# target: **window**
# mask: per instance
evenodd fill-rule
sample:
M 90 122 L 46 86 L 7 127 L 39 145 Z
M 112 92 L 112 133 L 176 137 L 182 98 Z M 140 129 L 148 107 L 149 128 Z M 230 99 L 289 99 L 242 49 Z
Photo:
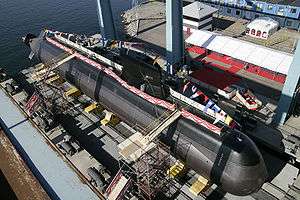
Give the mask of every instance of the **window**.
M 284 7 L 280 6 L 278 9 L 277 14 L 280 15 L 284 15 Z
M 267 32 L 263 32 L 262 36 L 263 38 L 267 38 Z
M 268 5 L 267 8 L 268 10 L 272 10 L 273 9 L 273 5 Z
M 255 29 L 252 29 L 251 32 L 252 35 L 255 35 L 255 31 L 256 33 Z
M 260 3 L 256 5 L 256 10 L 258 11 L 262 11 L 263 5 L 264 4 L 260 4 Z
M 251 31 L 250 30 L 248 27 L 246 30 L 246 34 L 247 34 Z
M 297 9 L 295 8 L 291 8 L 290 11 L 291 13 L 295 14 L 297 11 Z
M 240 16 L 238 15 L 240 15 L 240 10 L 236 10 L 236 15 Z
M 256 34 L 256 36 L 260 37 L 261 35 L 261 31 L 259 29 Z
M 286 22 L 286 26 L 292 26 L 292 21 L 288 20 Z
M 227 13 L 230 14 L 232 13 L 230 12 L 232 12 L 230 8 L 227 8 Z
M 279 7 L 278 12 L 284 12 L 284 7 Z

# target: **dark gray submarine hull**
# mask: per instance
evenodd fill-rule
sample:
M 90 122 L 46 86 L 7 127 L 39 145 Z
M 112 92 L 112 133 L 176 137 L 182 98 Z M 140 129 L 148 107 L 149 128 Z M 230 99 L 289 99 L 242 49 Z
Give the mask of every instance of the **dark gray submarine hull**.
M 229 130 L 219 135 L 186 118 L 180 117 L 161 137 L 162 141 L 170 145 L 175 156 L 185 162 L 186 165 L 194 170 L 198 173 L 220 186 L 224 191 L 236 195 L 244 196 L 252 193 L 258 190 L 267 178 L 267 174 L 265 165 L 261 155 L 255 144 L 244 134 L 234 130 Z M 155 105 L 133 93 L 124 87 L 117 81 L 100 70 L 77 58 L 75 58 L 65 63 L 59 67 L 59 71 L 60 75 L 80 89 L 84 93 L 95 100 L 99 102 L 117 115 L 128 124 L 137 125 L 143 127 L 147 126 L 156 119 L 157 115 L 164 113 L 166 109 Z M 45 63 L 62 54 L 63 50 L 46 41 L 44 38 L 30 39 L 29 45 L 38 59 Z

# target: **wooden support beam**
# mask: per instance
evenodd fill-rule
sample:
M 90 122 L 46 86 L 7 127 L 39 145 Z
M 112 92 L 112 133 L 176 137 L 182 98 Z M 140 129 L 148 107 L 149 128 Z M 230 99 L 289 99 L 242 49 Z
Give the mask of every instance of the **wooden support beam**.
M 66 97 L 77 97 L 81 95 L 80 89 L 79 91 L 76 87 L 73 87 L 71 88 L 67 91 L 64 93 Z
M 179 161 L 177 161 L 174 165 L 170 167 L 170 168 L 167 172 L 168 175 L 172 178 L 176 178 L 178 176 L 184 171 L 185 167 L 183 163 Z
M 203 191 L 203 190 L 208 184 L 208 180 L 200 175 L 199 176 L 197 179 L 192 185 L 189 189 L 191 193 L 195 195 L 196 196 L 198 196 L 201 191 Z

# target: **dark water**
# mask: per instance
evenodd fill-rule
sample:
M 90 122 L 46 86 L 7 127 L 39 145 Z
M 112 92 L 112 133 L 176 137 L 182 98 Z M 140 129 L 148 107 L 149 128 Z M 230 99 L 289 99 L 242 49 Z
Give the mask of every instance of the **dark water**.
M 30 32 L 36 34 L 38 34 L 42 28 L 46 28 L 60 31 L 90 34 L 99 32 L 97 13 L 96 0 L 14 0 L 0 0 L 0 67 L 6 68 L 12 74 L 26 67 L 31 64 L 27 58 L 29 54 L 29 50 L 21 41 L 21 37 Z M 116 21 L 121 21 L 118 17 L 121 11 L 130 7 L 130 0 L 111 0 L 113 9 L 114 16 Z

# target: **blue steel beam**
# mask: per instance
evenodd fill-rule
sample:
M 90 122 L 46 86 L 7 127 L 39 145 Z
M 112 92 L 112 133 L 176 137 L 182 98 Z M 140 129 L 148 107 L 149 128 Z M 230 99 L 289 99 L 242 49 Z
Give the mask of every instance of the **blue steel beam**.
M 115 26 L 112 13 L 111 4 L 110 0 L 97 0 L 98 12 L 98 18 L 100 27 L 101 35 L 105 38 L 103 39 L 108 39 L 112 40 L 117 39 L 116 29 Z
M 291 106 L 295 104 L 293 104 L 296 88 L 297 88 L 300 75 L 300 42 L 298 42 L 296 50 L 294 56 L 293 61 L 289 69 L 288 73 L 282 92 L 278 105 L 276 112 L 276 117 L 275 115 L 274 121 L 275 125 L 282 125 L 285 123 L 287 115 L 291 109 Z
M 183 42 L 183 33 L 182 4 L 182 0 L 167 0 L 166 3 L 166 49 L 167 61 L 169 65 L 173 65 L 181 61 L 183 57 L 183 47 L 184 49 Z

